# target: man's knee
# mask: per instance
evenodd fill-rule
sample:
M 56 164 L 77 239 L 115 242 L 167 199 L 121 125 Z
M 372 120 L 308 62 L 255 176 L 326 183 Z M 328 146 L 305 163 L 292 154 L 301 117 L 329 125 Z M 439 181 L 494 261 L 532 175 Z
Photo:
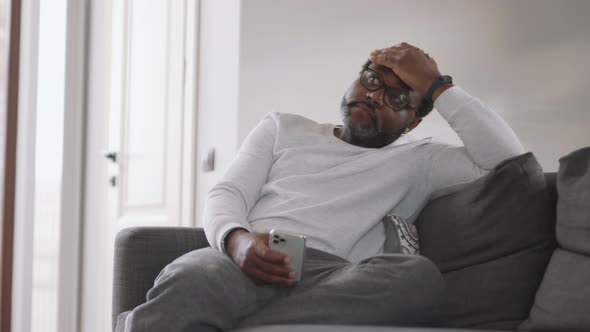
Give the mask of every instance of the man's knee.
M 188 253 L 178 258 L 163 269 L 155 280 L 155 285 L 168 284 L 185 289 L 192 288 L 196 285 L 208 287 L 214 287 L 215 283 L 223 283 L 224 280 L 230 279 L 241 272 L 229 257 L 218 250 L 211 248 L 202 248 Z
M 411 290 L 418 297 L 431 298 L 433 299 L 441 296 L 444 289 L 444 280 L 439 270 L 433 262 L 424 256 L 395 254 L 396 255 L 384 255 L 373 257 L 366 263 L 377 265 L 383 272 L 385 278 L 390 278 L 392 288 L 399 288 L 401 283 L 405 289 Z
M 419 255 L 406 255 L 396 261 L 400 264 L 390 264 L 391 271 L 397 270 L 396 274 L 399 278 L 392 280 L 389 285 L 391 293 L 398 295 L 390 298 L 392 304 L 400 315 L 395 319 L 399 319 L 411 325 L 426 322 L 431 318 L 433 308 L 439 303 L 442 298 L 444 291 L 444 280 L 440 271 L 434 263 L 429 259 Z M 398 302 L 402 299 L 403 303 Z
M 411 255 L 412 273 L 416 288 L 421 288 L 429 294 L 438 296 L 441 295 L 444 289 L 444 279 L 438 267 L 429 259 L 423 256 L 417 255 Z

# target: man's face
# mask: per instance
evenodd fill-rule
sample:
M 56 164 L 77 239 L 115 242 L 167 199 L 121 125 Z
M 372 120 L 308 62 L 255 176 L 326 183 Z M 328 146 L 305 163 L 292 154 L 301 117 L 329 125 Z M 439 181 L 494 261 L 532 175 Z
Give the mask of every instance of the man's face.
M 416 111 L 408 107 L 394 110 L 391 106 L 391 102 L 384 102 L 388 97 L 383 95 L 388 92 L 397 91 L 406 95 L 412 104 L 416 105 L 416 94 L 404 83 L 389 68 L 371 63 L 368 68 L 373 71 L 371 79 L 381 79 L 386 86 L 379 89 L 371 91 L 361 83 L 361 75 L 353 82 L 343 97 L 341 105 L 341 112 L 345 129 L 349 131 L 356 140 L 381 140 L 388 145 L 399 137 L 407 128 L 412 129 L 420 120 L 416 118 Z

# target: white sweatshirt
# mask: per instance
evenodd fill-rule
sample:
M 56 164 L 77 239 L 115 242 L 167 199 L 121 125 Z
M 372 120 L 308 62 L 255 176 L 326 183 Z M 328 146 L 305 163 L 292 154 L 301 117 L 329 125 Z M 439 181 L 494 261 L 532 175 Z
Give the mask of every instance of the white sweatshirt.
M 524 149 L 513 131 L 501 118 L 477 99 L 456 86 L 442 93 L 433 104 L 463 141 L 464 147 L 431 142 L 430 138 L 417 140 L 408 135 L 403 135 L 391 144 L 382 148 L 364 148 L 349 144 L 334 136 L 335 125 L 318 123 L 297 115 L 269 113 L 246 138 L 239 152 L 218 184 L 210 190 L 204 213 L 204 228 L 209 243 L 220 250 L 223 235 L 232 228 L 241 227 L 253 232 L 267 232 L 274 228 L 291 233 L 302 234 L 307 237 L 307 246 L 328 252 L 355 262 L 382 253 L 385 234 L 382 219 L 386 214 L 394 214 L 412 222 L 433 193 L 450 186 L 471 181 L 483 175 L 504 159 L 524 153 Z

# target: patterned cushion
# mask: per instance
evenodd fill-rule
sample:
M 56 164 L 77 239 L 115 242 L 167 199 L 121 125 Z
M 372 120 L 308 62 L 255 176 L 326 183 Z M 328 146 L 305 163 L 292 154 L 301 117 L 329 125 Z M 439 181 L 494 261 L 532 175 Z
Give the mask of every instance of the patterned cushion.
M 406 222 L 402 217 L 392 215 L 388 215 L 381 220 L 384 222 L 386 236 L 384 244 L 384 253 L 420 254 L 418 231 L 415 226 Z

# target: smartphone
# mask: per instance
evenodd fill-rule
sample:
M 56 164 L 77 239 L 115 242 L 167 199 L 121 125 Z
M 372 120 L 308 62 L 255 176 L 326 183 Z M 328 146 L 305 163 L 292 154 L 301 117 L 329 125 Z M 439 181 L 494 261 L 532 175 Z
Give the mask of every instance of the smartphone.
M 306 237 L 302 235 L 298 235 L 290 234 L 273 229 L 270 231 L 269 244 L 269 248 L 274 251 L 280 252 L 289 256 L 291 260 L 287 266 L 295 271 L 295 281 L 300 281 L 303 270 L 303 264 L 306 242 Z

